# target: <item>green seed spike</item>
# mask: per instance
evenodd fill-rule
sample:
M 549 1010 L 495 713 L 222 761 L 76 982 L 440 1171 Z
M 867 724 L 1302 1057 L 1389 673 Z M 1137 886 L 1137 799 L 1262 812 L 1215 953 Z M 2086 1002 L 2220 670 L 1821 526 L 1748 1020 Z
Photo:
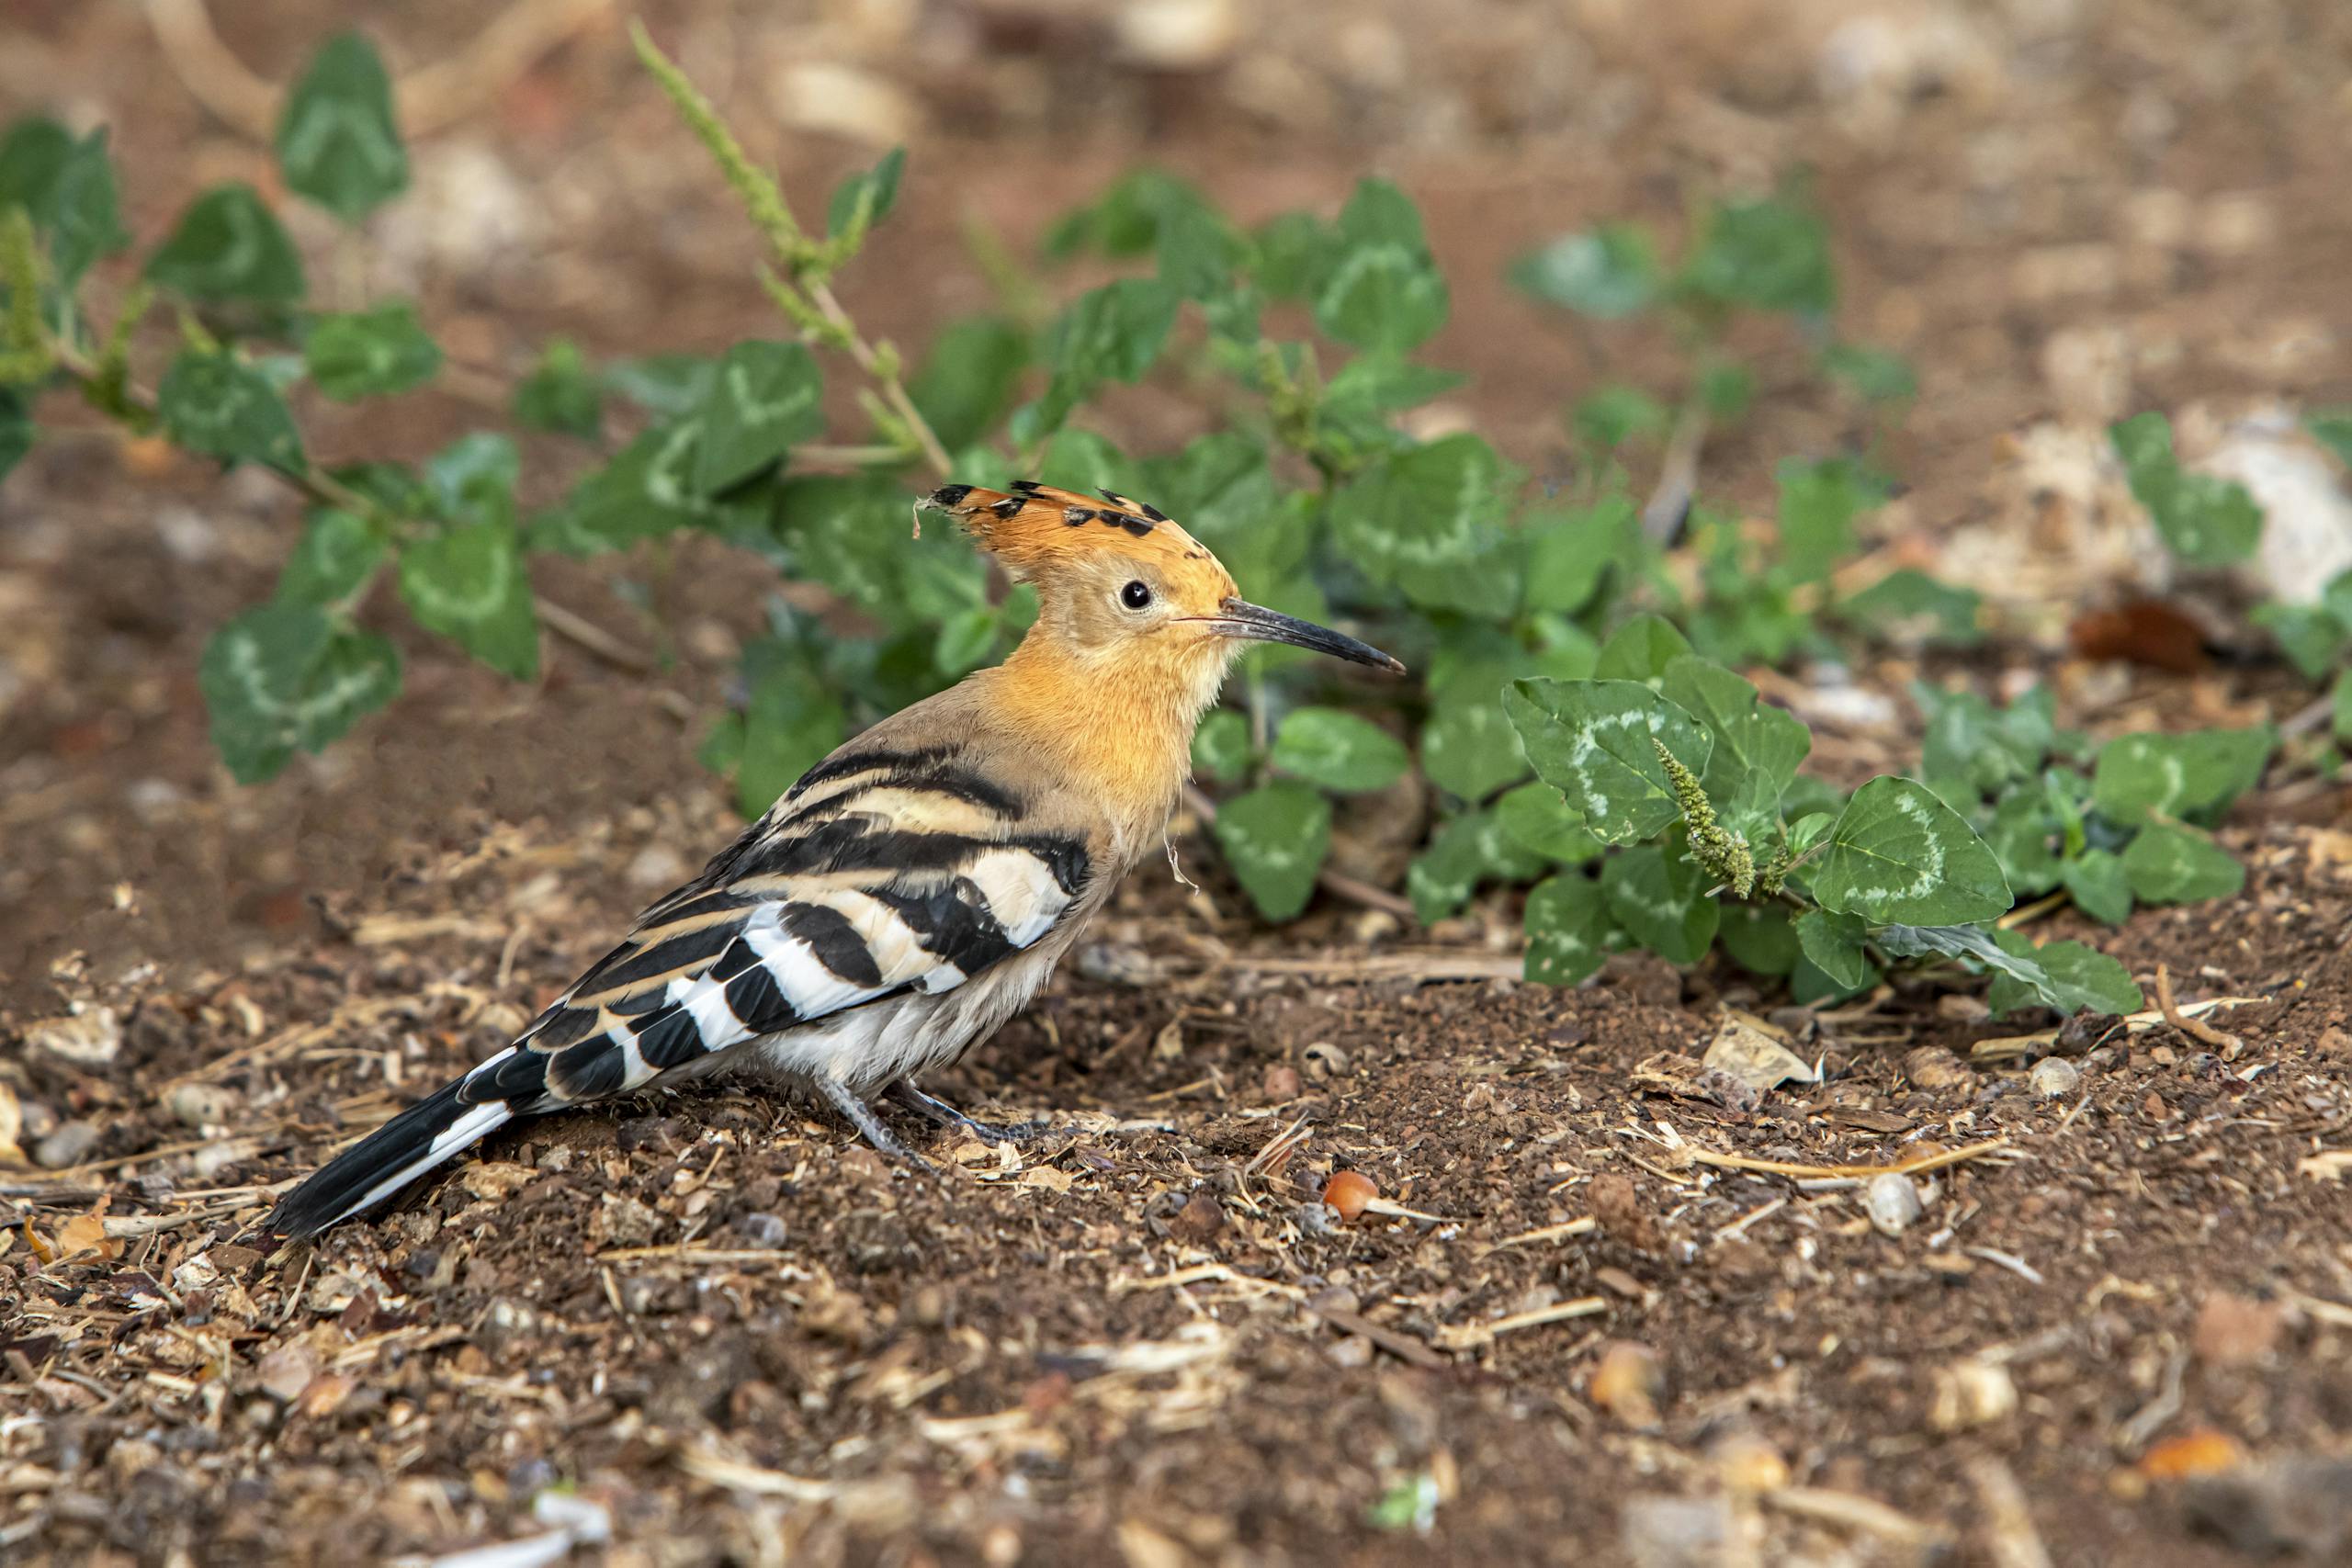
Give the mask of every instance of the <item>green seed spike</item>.
M 1691 854 L 1699 864 L 1745 900 L 1755 889 L 1757 874 L 1752 853 L 1745 839 L 1722 828 L 1698 778 L 1672 754 L 1662 739 L 1653 736 L 1653 744 L 1668 780 L 1689 833 Z

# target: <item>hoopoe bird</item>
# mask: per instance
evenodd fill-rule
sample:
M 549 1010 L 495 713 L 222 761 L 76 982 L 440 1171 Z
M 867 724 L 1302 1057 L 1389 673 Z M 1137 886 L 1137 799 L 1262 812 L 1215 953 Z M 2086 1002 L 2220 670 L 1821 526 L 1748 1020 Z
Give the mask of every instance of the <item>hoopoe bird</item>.
M 627 937 L 552 1002 L 514 1043 L 387 1122 L 287 1194 L 265 1224 L 273 1236 L 301 1240 L 386 1200 L 506 1122 L 740 1066 L 813 1090 L 884 1155 L 913 1158 L 871 1103 L 888 1092 L 931 1119 L 998 1142 L 1014 1133 L 976 1122 L 920 1089 L 922 1075 L 952 1063 L 1026 1004 L 1130 869 L 1162 842 L 1189 766 L 1193 732 L 1246 641 L 1278 641 L 1403 674 L 1402 663 L 1354 637 L 1245 602 L 1216 557 L 1159 510 L 1105 491 L 1102 501 L 1023 480 L 1007 491 L 949 484 L 917 504 L 956 517 L 1013 579 L 1035 584 L 1039 615 L 1012 656 L 870 728 L 814 766 L 701 874 L 648 908 Z

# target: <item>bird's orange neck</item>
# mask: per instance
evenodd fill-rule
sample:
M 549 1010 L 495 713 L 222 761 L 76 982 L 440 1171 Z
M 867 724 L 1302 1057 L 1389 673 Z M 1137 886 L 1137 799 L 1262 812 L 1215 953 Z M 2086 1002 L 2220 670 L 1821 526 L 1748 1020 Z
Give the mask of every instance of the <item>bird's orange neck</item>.
M 989 671 L 995 702 L 1014 731 L 1057 761 L 1073 782 L 1093 791 L 1145 840 L 1157 836 L 1190 770 L 1190 748 L 1196 722 L 1221 685 L 1228 654 L 1219 643 L 1190 642 L 1101 650 L 1080 649 L 1040 623 L 1000 668 Z

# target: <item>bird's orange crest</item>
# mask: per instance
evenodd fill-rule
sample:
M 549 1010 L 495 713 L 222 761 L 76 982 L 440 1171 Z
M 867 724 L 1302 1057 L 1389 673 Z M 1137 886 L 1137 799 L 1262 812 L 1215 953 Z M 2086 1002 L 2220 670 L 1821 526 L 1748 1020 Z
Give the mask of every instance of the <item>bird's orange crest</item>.
M 945 486 L 924 499 L 920 507 L 951 514 L 1017 579 L 1102 552 L 1166 563 L 1215 561 L 1209 550 L 1157 508 L 1103 489 L 1097 499 L 1031 480 L 1017 480 L 1005 491 L 959 484 Z

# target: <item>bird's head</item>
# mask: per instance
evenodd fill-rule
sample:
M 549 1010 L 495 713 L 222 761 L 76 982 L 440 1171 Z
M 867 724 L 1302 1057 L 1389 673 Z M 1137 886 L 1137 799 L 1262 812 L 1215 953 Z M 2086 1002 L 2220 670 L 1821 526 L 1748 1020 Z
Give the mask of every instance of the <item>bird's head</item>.
M 1040 615 L 1032 637 L 1047 637 L 1064 656 L 1108 669 L 1160 670 L 1179 683 L 1204 688 L 1202 702 L 1211 699 L 1229 660 L 1249 640 L 1285 643 L 1402 674 L 1405 667 L 1393 657 L 1341 633 L 1245 602 L 1230 574 L 1210 550 L 1156 508 L 1106 491 L 1097 499 L 1025 480 L 1005 492 L 965 485 L 948 485 L 925 499 L 922 507 L 953 514 L 1013 579 L 1036 585 Z

